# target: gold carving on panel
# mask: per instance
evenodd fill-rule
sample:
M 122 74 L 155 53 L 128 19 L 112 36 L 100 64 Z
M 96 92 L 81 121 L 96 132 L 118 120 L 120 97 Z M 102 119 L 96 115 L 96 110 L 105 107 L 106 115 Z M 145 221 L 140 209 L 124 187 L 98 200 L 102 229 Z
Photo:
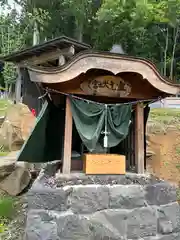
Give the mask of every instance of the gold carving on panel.
M 111 76 L 102 76 L 98 77 L 92 78 L 82 82 L 80 86 L 81 90 L 86 93 L 92 95 L 119 97 L 127 97 L 131 92 L 131 88 L 130 84 L 125 82 L 121 77 Z

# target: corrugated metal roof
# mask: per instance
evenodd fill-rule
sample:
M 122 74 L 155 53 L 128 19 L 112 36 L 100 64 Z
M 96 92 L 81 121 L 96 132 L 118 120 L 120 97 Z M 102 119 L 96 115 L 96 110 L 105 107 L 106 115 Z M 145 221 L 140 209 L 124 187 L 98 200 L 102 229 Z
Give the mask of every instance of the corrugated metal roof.
M 76 53 L 91 48 L 91 46 L 87 44 L 76 41 L 75 39 L 69 38 L 65 36 L 61 36 L 61 37 L 56 38 L 38 45 L 33 46 L 29 48 L 15 52 L 11 54 L 5 56 L 0 59 L 3 61 L 7 61 L 17 63 L 15 62 L 19 62 L 33 56 L 38 56 L 43 53 L 45 52 L 49 52 L 53 50 L 58 48 L 61 49 L 69 47 L 72 45 L 74 45 L 74 46 Z

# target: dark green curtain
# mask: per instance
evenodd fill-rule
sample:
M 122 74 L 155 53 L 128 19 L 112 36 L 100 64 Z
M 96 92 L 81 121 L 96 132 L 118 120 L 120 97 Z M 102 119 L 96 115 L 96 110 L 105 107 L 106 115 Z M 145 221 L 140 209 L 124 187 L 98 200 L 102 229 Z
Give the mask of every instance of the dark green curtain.
M 105 121 L 107 118 L 107 129 L 109 133 L 108 138 L 108 147 L 113 147 L 117 145 L 127 136 L 129 128 L 129 124 L 131 116 L 131 105 L 123 105 L 119 106 L 114 105 L 112 106 L 108 105 L 107 107 L 103 104 L 89 103 L 81 100 L 71 99 L 72 114 L 76 128 L 83 142 L 90 152 L 93 152 L 96 148 L 98 153 L 100 145 L 102 150 L 103 148 L 102 140 L 104 136 L 103 132 L 105 127 Z M 55 160 L 60 160 L 62 156 L 64 129 L 65 114 L 62 106 L 56 106 L 50 101 L 45 103 L 39 115 L 35 126 L 28 140 L 24 144 L 22 148 L 18 157 L 18 161 L 33 162 L 31 163 L 42 162 L 49 162 Z
M 49 115 L 49 111 L 48 104 L 46 101 L 37 119 L 36 125 L 35 126 L 31 134 L 28 139 L 24 144 L 20 152 L 17 160 L 19 161 L 32 162 L 43 162 L 45 146 L 46 133 L 47 119 Z
M 90 152 L 94 151 L 98 145 L 101 141 L 104 134 L 102 134 L 105 128 L 106 117 L 107 121 L 108 141 L 108 148 L 113 147 L 119 144 L 126 137 L 128 133 L 131 116 L 131 112 L 132 106 L 130 105 L 111 105 L 99 104 L 75 99 L 71 98 L 71 106 L 73 118 L 78 132 L 84 144 Z
M 17 160 L 20 161 L 30 162 L 35 163 L 40 162 L 38 163 L 48 162 L 56 160 L 60 160 L 62 156 L 63 143 L 64 127 L 64 112 L 62 107 L 56 106 L 51 102 L 45 102 L 39 115 L 35 126 L 31 134 L 28 139 L 24 144 L 21 150 Z

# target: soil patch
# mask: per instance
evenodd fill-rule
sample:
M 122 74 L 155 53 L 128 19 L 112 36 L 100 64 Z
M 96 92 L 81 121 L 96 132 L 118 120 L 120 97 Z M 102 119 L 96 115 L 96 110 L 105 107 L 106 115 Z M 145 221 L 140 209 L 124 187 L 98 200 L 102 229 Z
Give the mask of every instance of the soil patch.
M 150 114 L 150 116 L 147 127 L 147 139 L 148 151 L 152 152 L 152 156 L 147 158 L 147 170 L 151 173 L 162 179 L 170 181 L 179 184 L 180 182 L 180 110 L 168 109 L 153 109 Z

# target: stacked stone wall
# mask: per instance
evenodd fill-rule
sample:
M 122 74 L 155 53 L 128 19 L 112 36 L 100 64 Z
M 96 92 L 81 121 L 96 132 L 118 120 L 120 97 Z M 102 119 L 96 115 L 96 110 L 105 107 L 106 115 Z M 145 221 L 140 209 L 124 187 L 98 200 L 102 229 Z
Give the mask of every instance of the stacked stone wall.
M 123 176 L 87 176 L 80 174 L 64 176 L 62 174 L 57 180 L 43 172 L 34 184 L 28 194 L 28 213 L 26 229 L 26 240 L 125 240 L 143 239 L 146 240 L 180 240 L 180 208 L 176 200 L 176 188 L 168 183 L 154 179 L 134 174 Z

